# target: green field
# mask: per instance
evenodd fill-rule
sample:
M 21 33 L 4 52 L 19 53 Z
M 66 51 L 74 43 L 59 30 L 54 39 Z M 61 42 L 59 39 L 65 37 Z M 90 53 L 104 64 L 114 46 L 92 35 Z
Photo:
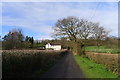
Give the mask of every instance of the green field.
M 105 46 L 99 46 L 101 47 L 93 46 L 87 46 L 83 49 L 86 51 L 93 52 L 106 53 L 119 54 L 120 54 L 120 50 L 116 48 L 109 48 Z
M 84 58 L 80 56 L 74 56 L 75 59 L 77 63 L 83 71 L 87 78 L 117 78 L 117 76 L 113 73 L 107 70 L 103 65 L 99 64 L 97 64 L 93 62 L 86 58 Z

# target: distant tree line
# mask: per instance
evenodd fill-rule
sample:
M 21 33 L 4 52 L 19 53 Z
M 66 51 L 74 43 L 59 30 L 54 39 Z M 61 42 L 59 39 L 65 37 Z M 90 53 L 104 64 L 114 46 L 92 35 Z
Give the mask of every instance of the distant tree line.
M 13 29 L 9 31 L 8 34 L 5 35 L 2 39 L 3 39 L 2 44 L 2 48 L 5 49 L 18 49 L 31 48 L 33 47 L 34 39 L 33 37 L 29 37 L 29 36 L 24 37 L 24 36 L 21 29 Z

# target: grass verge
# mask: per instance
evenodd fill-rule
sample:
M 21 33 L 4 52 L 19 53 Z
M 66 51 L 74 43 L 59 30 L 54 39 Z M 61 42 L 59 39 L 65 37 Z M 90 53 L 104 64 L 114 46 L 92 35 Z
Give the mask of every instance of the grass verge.
M 93 62 L 86 58 L 84 58 L 80 56 L 74 56 L 75 59 L 77 63 L 83 71 L 87 78 L 118 78 L 116 77 L 118 76 L 113 73 L 109 71 L 105 68 L 106 67 L 100 64 L 97 64 Z

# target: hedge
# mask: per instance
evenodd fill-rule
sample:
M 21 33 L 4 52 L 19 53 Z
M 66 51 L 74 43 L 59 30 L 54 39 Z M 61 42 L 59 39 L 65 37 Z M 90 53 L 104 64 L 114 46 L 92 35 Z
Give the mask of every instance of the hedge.
M 47 50 L 49 51 L 45 50 L 41 51 L 43 50 L 3 50 L 2 53 L 2 73 L 3 79 L 10 78 L 18 78 L 16 79 L 21 78 L 38 78 L 46 71 L 51 67 L 60 59 L 68 52 L 66 51 L 61 51 Z
M 110 54 L 102 53 L 90 52 L 86 52 L 86 56 L 91 60 L 99 64 L 102 64 L 106 66 L 107 70 L 109 70 L 113 72 L 114 73 L 116 73 L 119 77 L 120 75 L 120 54 Z

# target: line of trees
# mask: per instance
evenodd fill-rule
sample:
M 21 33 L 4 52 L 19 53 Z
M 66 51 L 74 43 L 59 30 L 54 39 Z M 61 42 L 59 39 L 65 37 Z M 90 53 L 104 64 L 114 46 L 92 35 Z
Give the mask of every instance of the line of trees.
M 83 19 L 79 19 L 78 17 L 75 17 L 71 16 L 66 18 L 60 19 L 56 22 L 55 27 L 53 27 L 54 31 L 54 32 L 53 36 L 60 37 L 66 37 L 69 41 L 71 45 L 70 47 L 71 47 L 73 52 L 78 55 L 84 54 L 83 48 L 85 45 L 84 41 L 89 39 L 91 38 L 96 40 L 97 47 L 98 46 L 100 46 L 100 41 L 106 38 L 109 32 L 107 30 L 106 31 L 104 27 L 100 26 L 100 24 L 98 23 L 91 22 L 87 20 Z
M 3 39 L 2 44 L 2 48 L 5 49 L 18 49 L 31 48 L 33 47 L 34 39 L 33 37 L 29 37 L 29 36 L 24 37 L 24 36 L 21 29 L 13 29 L 11 30 L 10 30 L 8 34 L 5 35 L 2 39 Z
M 44 40 L 39 43 L 40 44 L 36 43 L 35 45 L 34 40 L 34 38 L 29 36 L 25 36 L 25 38 L 21 29 L 14 29 L 10 30 L 8 34 L 5 35 L 2 39 L 2 48 L 5 49 L 22 49 L 33 48 L 37 48 L 44 45 L 49 42 L 57 43 L 61 43 L 63 49 L 64 48 L 70 47 L 70 48 L 76 55 L 80 55 L 84 54 L 84 49 L 83 49 L 85 46 L 92 45 L 94 46 L 95 45 L 99 47 L 99 46 L 104 45 L 108 45 L 110 48 L 112 43 L 113 46 L 114 44 L 117 45 L 117 38 L 108 37 L 109 31 L 108 31 L 102 26 L 98 23 L 95 23 L 84 19 L 80 19 L 77 17 L 69 16 L 71 17 L 68 17 L 61 19 L 58 20 L 53 28 L 54 30 L 53 36 L 56 37 L 57 37 L 57 39 L 51 40 Z

